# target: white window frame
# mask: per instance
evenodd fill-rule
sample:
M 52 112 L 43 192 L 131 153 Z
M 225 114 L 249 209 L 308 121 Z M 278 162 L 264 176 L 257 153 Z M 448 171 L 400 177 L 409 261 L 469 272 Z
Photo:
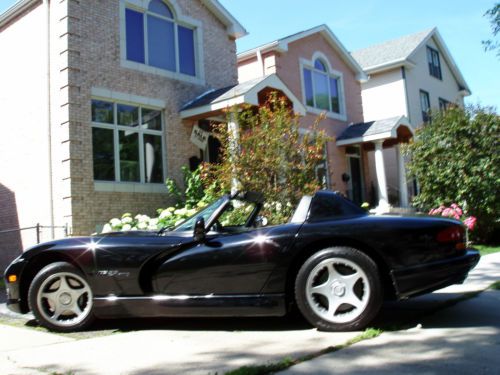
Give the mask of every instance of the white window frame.
M 154 14 L 148 11 L 148 7 L 150 0 L 120 0 L 120 61 L 122 67 L 137 70 L 141 72 L 154 74 L 190 83 L 201 85 L 205 85 L 205 77 L 203 57 L 204 56 L 202 39 L 203 40 L 202 22 L 196 19 L 182 15 L 176 0 L 171 0 L 167 1 L 163 0 L 174 14 L 174 19 L 165 18 L 157 14 L 153 16 L 173 22 L 176 26 L 174 30 L 176 61 L 176 70 L 175 72 L 148 65 L 147 24 L 147 17 L 145 17 L 144 26 L 144 43 L 145 63 L 141 63 L 133 61 L 127 60 L 126 49 L 126 18 L 125 14 L 127 8 L 133 10 L 146 14 Z M 183 26 L 193 29 L 194 45 L 195 71 L 195 76 L 193 76 L 181 73 L 179 68 L 179 55 L 177 37 L 177 25 Z
M 312 56 L 311 61 L 303 58 L 299 58 L 300 68 L 300 74 L 302 94 L 302 100 L 308 111 L 309 112 L 317 114 L 326 113 L 326 116 L 330 118 L 345 121 L 347 120 L 345 102 L 345 97 L 343 73 L 332 68 L 328 58 L 323 53 L 316 51 Z M 340 113 L 338 113 L 321 109 L 307 105 L 304 78 L 304 69 L 308 69 L 313 72 L 318 71 L 314 66 L 314 62 L 318 59 L 323 62 L 327 69 L 326 75 L 330 78 L 336 79 L 338 84 L 339 102 L 339 107 Z M 312 80 L 313 90 L 313 98 L 315 93 L 314 84 L 314 79 Z M 328 84 L 329 96 L 330 94 L 330 81 L 328 78 Z
M 97 128 L 111 130 L 113 131 L 113 145 L 115 177 L 115 181 L 94 180 L 94 187 L 96 191 L 138 192 L 151 193 L 163 193 L 167 191 L 166 187 L 163 182 L 167 176 L 165 132 L 166 128 L 164 111 L 165 105 L 164 101 L 133 95 L 116 92 L 100 88 L 92 88 L 91 93 L 91 100 L 99 100 L 113 103 L 113 110 L 114 124 L 94 122 L 90 119 L 91 128 Z M 121 181 L 120 170 L 120 164 L 119 131 L 132 131 L 138 134 L 139 150 L 139 161 L 140 181 Z M 117 124 L 117 104 L 135 106 L 139 108 L 139 119 L 142 119 L 142 108 L 161 111 L 162 130 L 158 130 L 144 129 L 140 127 L 131 130 L 130 126 Z M 161 139 L 162 151 L 161 155 L 162 159 L 162 182 L 146 182 L 146 178 L 144 148 L 144 134 L 159 136 Z

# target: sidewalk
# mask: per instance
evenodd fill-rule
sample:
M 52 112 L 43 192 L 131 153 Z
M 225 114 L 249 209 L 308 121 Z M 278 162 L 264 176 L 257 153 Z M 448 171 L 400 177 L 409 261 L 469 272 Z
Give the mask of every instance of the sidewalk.
M 175 319 L 154 321 L 136 331 L 113 333 L 107 336 L 87 339 L 74 339 L 31 329 L 0 325 L 0 374 L 13 374 L 71 373 L 76 375 L 85 374 L 180 374 L 218 374 L 247 365 L 262 365 L 317 352 L 325 348 L 344 344 L 361 332 L 325 333 L 316 331 L 300 320 L 268 318 L 250 319 Z M 447 368 L 434 368 L 439 364 L 450 363 L 449 370 L 455 370 L 454 361 L 464 367 L 470 353 L 480 360 L 474 363 L 486 372 L 490 363 L 499 365 L 493 357 L 498 357 L 500 328 L 492 320 L 498 320 L 500 308 L 499 292 L 491 291 L 418 321 L 423 328 L 383 334 L 377 338 L 361 342 L 343 350 L 291 367 L 288 373 L 322 373 L 355 372 L 363 373 L 384 372 L 403 372 L 448 371 Z M 500 278 L 500 253 L 484 256 L 466 284 L 447 288 L 437 293 L 405 301 L 385 305 L 379 318 L 383 327 L 411 321 L 451 300 L 461 296 L 464 291 L 481 290 Z M 494 349 L 497 356 L 490 355 Z
M 498 374 L 500 367 L 500 291 L 488 290 L 475 297 L 459 302 L 455 305 L 441 310 L 418 321 L 419 325 L 409 330 L 384 333 L 375 339 L 364 341 L 334 353 L 328 354 L 292 367 L 280 373 L 284 375 L 309 374 L 414 374 Z M 482 290 L 496 281 L 500 281 L 500 253 L 485 256 L 464 285 L 457 285 L 446 288 L 430 295 L 407 301 L 412 305 L 422 303 L 430 305 L 445 301 L 458 293 Z

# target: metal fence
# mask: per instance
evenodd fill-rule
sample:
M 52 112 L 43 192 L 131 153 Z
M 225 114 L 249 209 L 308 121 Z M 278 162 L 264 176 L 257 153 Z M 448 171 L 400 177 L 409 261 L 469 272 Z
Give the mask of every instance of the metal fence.
M 0 230 L 0 235 L 10 233 L 21 232 L 27 230 L 34 230 L 36 235 L 36 243 L 39 244 L 42 240 L 43 229 L 51 229 L 51 235 L 53 229 L 62 230 L 63 236 L 67 237 L 69 233 L 69 229 L 67 225 L 65 226 L 47 226 L 37 223 L 36 225 L 29 227 L 9 229 L 4 230 Z M 59 236 L 52 235 L 49 237 L 57 237 Z

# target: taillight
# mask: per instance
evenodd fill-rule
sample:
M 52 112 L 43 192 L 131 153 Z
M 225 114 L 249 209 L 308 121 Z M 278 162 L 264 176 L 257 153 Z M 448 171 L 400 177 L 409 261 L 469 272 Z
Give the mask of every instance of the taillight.
M 465 246 L 465 230 L 462 226 L 454 225 L 447 228 L 441 231 L 437 234 L 436 239 L 439 243 L 457 243 L 457 249 L 463 249 Z
M 452 226 L 443 230 L 438 233 L 436 238 L 438 242 L 444 243 L 451 242 L 457 242 L 461 241 L 464 237 L 464 229 L 460 226 Z

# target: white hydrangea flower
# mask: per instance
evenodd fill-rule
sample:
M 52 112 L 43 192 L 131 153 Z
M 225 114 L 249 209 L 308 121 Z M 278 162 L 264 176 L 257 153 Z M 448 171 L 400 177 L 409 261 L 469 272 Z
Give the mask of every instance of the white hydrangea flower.
M 161 219 L 162 219 L 172 216 L 172 212 L 167 210 L 163 210 L 165 211 L 162 211 L 159 217 Z
M 143 230 L 147 229 L 148 225 L 147 222 L 141 221 L 140 221 L 137 226 L 137 228 Z
M 195 209 L 189 209 L 191 210 L 187 210 L 186 214 L 189 216 L 195 215 L 194 214 L 198 211 Z
M 277 202 L 275 206 L 277 211 L 280 212 L 282 209 L 282 204 L 279 202 Z
M 157 225 L 159 220 L 158 218 L 151 218 L 149 221 L 149 226 L 154 226 L 156 228 Z
M 112 232 L 113 229 L 112 228 L 110 224 L 106 223 L 103 227 L 101 234 L 102 233 L 107 233 Z
M 157 225 L 157 223 L 153 224 L 150 223 L 148 227 L 146 228 L 149 230 L 155 230 L 159 229 Z
M 123 231 L 130 231 L 132 228 L 133 227 L 129 224 L 124 224 L 122 228 Z
M 138 220 L 140 222 L 144 223 L 144 222 L 146 223 L 150 221 L 150 217 L 146 215 L 141 215 Z
M 182 216 L 186 215 L 187 211 L 187 209 L 185 208 L 180 208 L 182 209 L 178 209 L 174 211 L 174 214 L 177 215 Z
M 124 224 L 129 224 L 133 222 L 133 219 L 131 217 L 127 216 L 125 217 L 123 217 L 121 221 Z
M 166 210 L 170 212 L 174 212 L 176 210 L 175 207 L 168 207 Z
M 116 218 L 114 218 L 110 220 L 110 225 L 113 227 L 117 227 L 121 226 L 122 223 L 120 219 Z

